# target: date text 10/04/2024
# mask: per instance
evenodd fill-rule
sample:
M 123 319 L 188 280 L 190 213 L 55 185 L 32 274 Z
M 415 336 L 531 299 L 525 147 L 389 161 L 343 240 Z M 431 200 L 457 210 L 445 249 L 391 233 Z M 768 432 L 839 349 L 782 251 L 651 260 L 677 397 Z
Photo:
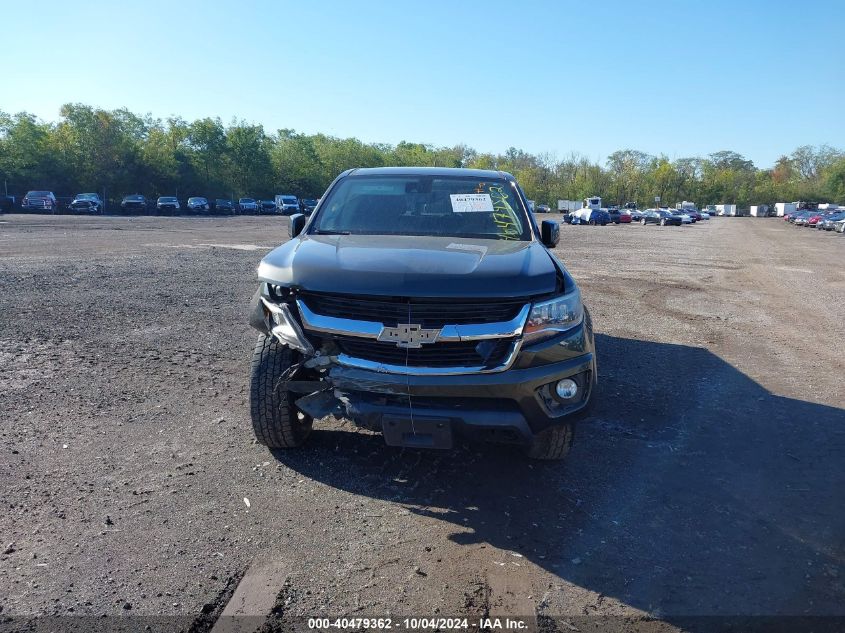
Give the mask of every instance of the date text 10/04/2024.
M 363 629 L 386 630 L 407 630 L 411 631 L 428 630 L 523 630 L 528 628 L 526 621 L 518 618 L 509 618 L 487 617 L 472 621 L 467 618 L 437 618 L 415 617 L 395 619 L 389 617 L 381 618 L 308 618 L 308 628 L 314 630 L 358 630 Z

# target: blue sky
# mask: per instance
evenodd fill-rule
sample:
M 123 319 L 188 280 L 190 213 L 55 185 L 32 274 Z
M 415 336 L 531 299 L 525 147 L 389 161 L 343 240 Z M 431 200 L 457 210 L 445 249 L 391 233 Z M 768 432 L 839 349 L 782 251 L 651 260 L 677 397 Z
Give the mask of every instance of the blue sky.
M 845 2 L 776 0 L 670 2 L 562 1 L 295 2 L 263 0 L 38 1 L 4 3 L 1 54 L 0 111 L 29 111 L 54 121 L 62 102 L 79 102 L 161 116 L 237 118 L 263 124 L 268 132 L 286 128 L 392 144 L 404 140 L 442 145 L 465 143 L 481 151 L 504 151 L 511 146 L 563 157 L 574 151 L 601 160 L 616 149 L 632 148 L 677 158 L 732 148 L 764 167 L 801 144 L 845 145 Z

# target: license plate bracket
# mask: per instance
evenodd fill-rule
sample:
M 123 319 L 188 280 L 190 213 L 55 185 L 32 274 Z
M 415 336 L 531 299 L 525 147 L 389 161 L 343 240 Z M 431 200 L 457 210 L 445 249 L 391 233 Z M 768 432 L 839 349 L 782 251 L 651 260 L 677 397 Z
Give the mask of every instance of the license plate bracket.
M 382 416 L 382 432 L 387 445 L 405 447 L 443 449 L 451 449 L 453 445 L 453 436 L 451 420 L 449 418 L 411 415 L 403 416 L 390 414 Z

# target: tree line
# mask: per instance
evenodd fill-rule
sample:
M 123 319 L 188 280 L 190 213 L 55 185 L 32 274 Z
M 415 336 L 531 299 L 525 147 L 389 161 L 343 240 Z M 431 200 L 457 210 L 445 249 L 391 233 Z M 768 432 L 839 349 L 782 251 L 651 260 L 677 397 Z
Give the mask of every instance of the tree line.
M 652 206 L 655 195 L 670 205 L 685 199 L 702 204 L 730 203 L 740 206 L 798 200 L 845 203 L 845 152 L 828 146 L 802 146 L 780 157 L 772 168 L 759 168 L 739 153 L 725 150 L 708 155 L 672 159 L 630 149 L 615 151 L 603 164 L 575 152 L 562 159 L 548 154 L 534 155 L 512 147 L 503 154 L 482 153 L 463 145 L 441 147 L 404 141 L 394 145 L 316 134 L 302 134 L 288 128 L 268 133 L 262 126 L 236 120 L 225 126 L 218 117 L 187 121 L 179 117 L 159 118 L 134 114 L 127 109 L 105 110 L 82 104 L 62 105 L 59 121 L 47 122 L 25 112 L 12 115 L 0 111 L 0 176 L 11 194 L 21 195 L 31 189 L 48 189 L 65 196 L 80 192 L 105 192 L 110 199 L 137 192 L 154 198 L 160 195 L 269 198 L 280 192 L 308 198 L 320 197 L 335 176 L 349 167 L 404 166 L 468 167 L 509 171 L 518 179 L 530 199 L 555 206 L 557 199 L 579 200 L 597 194 L 610 204 L 635 201 L 642 206 Z

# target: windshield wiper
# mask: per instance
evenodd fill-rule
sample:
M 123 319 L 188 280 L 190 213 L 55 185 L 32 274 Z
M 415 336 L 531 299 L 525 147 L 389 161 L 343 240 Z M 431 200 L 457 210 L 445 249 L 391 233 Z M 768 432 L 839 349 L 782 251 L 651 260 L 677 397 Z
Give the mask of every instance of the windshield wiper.
M 314 234 L 323 235 L 349 235 L 352 233 L 349 231 L 336 230 L 326 229 L 317 229 L 313 231 Z

